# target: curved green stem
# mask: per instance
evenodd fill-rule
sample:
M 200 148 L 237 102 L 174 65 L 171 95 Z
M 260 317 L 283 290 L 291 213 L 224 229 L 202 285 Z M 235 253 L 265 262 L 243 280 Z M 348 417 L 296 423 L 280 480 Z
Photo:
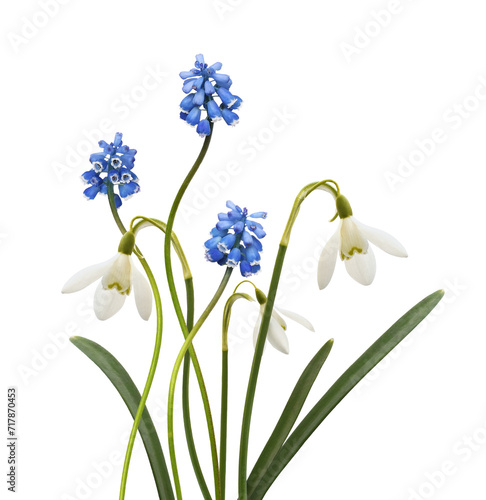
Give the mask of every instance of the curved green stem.
M 205 157 L 211 141 L 213 124 L 210 122 L 211 133 L 205 139 L 201 150 L 193 166 L 184 180 L 173 202 L 167 222 L 164 246 L 165 264 L 168 283 L 176 314 L 182 330 L 187 337 L 188 330 L 180 304 L 175 286 L 173 275 L 170 248 L 173 227 L 177 211 L 183 196 L 193 178 Z
M 170 381 L 168 403 L 168 426 L 169 450 L 175 485 L 177 498 L 182 500 L 182 496 L 175 451 L 174 436 L 173 413 L 175 389 L 179 370 L 185 355 L 190 347 L 195 336 L 211 312 L 221 296 L 230 278 L 233 268 L 227 268 L 222 280 L 215 294 L 194 327 L 186 338 L 184 343 L 176 359 Z M 212 456 L 215 486 L 217 500 L 221 499 L 221 490 L 219 472 L 217 446 L 211 418 L 211 424 L 210 441 Z
M 161 348 L 163 323 L 162 308 L 161 299 L 157 284 L 150 267 L 138 248 L 136 253 L 142 266 L 144 269 L 153 291 L 156 308 L 157 319 L 156 334 L 156 339 L 151 363 L 145 386 L 142 395 L 134 420 L 127 447 L 122 474 L 120 489 L 119 500 L 124 500 L 129 467 L 135 439 L 145 406 L 155 374 Z M 119 216 L 115 203 L 113 190 L 113 186 L 110 182 L 108 185 L 108 197 L 111 210 L 116 223 L 123 235 L 127 232 Z
M 157 228 L 166 234 L 167 225 L 158 219 L 141 216 L 136 216 L 131 220 L 130 228 L 134 233 L 135 235 L 141 230 L 146 227 L 152 226 Z M 184 278 L 186 281 L 193 277 L 187 260 L 184 253 L 181 245 L 175 233 L 172 230 L 171 237 L 172 244 L 181 264 Z M 139 219 L 141 220 L 134 224 L 134 222 Z
M 292 228 L 299 213 L 301 205 L 308 195 L 317 189 L 326 191 L 332 195 L 335 200 L 340 193 L 339 185 L 331 180 L 327 179 L 322 181 L 306 185 L 298 194 L 295 200 L 285 229 L 282 237 L 281 244 L 288 246 L 289 241 Z M 335 184 L 336 188 L 329 185 L 329 183 Z M 336 217 L 335 215 L 331 221 Z
M 189 390 L 190 368 L 190 355 L 187 351 L 184 357 L 182 392 L 182 399 L 184 426 L 187 444 L 189 453 L 195 474 L 202 494 L 205 500 L 212 500 L 199 461 L 194 441 L 192 429 L 190 410 Z M 186 314 L 188 330 L 192 330 L 194 322 L 194 291 L 192 279 L 186 279 L 187 314 Z
M 203 496 L 205 500 L 212 500 L 211 496 L 204 477 L 199 461 L 193 436 L 190 412 L 189 395 L 190 359 L 190 354 L 186 353 L 184 360 L 183 375 L 182 398 L 184 425 L 187 445 L 194 471 Z M 188 331 L 192 330 L 194 321 L 194 289 L 192 275 L 189 266 L 182 248 L 174 232 L 172 232 L 171 237 L 173 246 L 181 262 L 186 286 L 187 312 L 186 314 Z M 149 226 L 156 227 L 165 233 L 167 227 L 165 223 L 157 219 L 138 216 L 133 218 L 129 228 L 136 234 L 142 229 Z M 134 222 L 139 219 L 137 223 Z
M 296 198 L 280 243 L 271 280 L 254 354 L 248 385 L 243 415 L 240 443 L 238 483 L 239 500 L 248 500 L 247 485 L 247 465 L 250 427 L 254 400 L 263 351 L 269 326 L 282 269 L 293 226 L 297 218 L 301 205 L 308 195 L 317 189 L 322 189 L 332 194 L 335 199 L 339 193 L 339 188 L 334 181 L 327 180 L 306 185 L 299 193 Z M 329 186 L 330 181 L 336 188 Z
M 236 293 L 237 288 L 242 284 L 246 282 L 250 283 L 254 286 L 252 282 L 248 280 L 244 280 L 236 287 L 234 292 L 227 300 L 223 314 L 222 335 L 222 374 L 221 397 L 220 437 L 220 472 L 221 484 L 222 500 L 225 500 L 226 472 L 227 431 L 228 409 L 228 376 L 229 372 L 228 349 L 228 332 L 232 308 L 233 304 L 239 299 L 245 299 L 251 302 L 253 298 L 247 294 L 243 293 Z
M 242 280 L 235 288 L 233 292 L 233 294 L 235 294 L 240 286 L 241 286 L 245 283 L 248 283 L 252 285 L 255 291 L 257 288 L 253 282 L 249 280 Z
M 210 123 L 210 134 L 205 139 L 201 150 L 193 166 L 184 180 L 175 198 L 167 221 L 166 234 L 164 246 L 165 264 L 168 284 L 175 311 L 182 331 L 185 338 L 189 335 L 189 331 L 185 322 L 184 317 L 174 282 L 170 250 L 170 245 L 175 217 L 182 198 L 189 185 L 204 159 L 209 147 L 211 141 L 214 124 Z M 190 357 L 193 364 L 203 402 L 210 442 L 215 444 L 216 440 L 209 401 L 201 369 L 193 346 L 190 343 L 189 348 Z M 217 451 L 215 446 L 211 446 L 213 455 L 212 458 L 215 480 L 215 491 L 216 499 L 220 500 L 220 491 L 219 470 L 217 464 Z

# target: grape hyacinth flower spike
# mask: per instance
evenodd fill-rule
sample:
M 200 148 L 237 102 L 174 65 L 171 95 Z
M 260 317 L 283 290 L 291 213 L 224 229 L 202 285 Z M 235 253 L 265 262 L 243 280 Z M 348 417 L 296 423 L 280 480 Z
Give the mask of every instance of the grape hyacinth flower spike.
M 242 209 L 231 201 L 227 201 L 226 205 L 230 210 L 226 213 L 218 213 L 219 221 L 210 233 L 212 237 L 205 242 L 206 259 L 211 262 L 218 262 L 221 266 L 225 265 L 234 268 L 239 265 L 242 276 L 247 277 L 257 273 L 260 269 L 260 265 L 262 246 L 260 239 L 264 238 L 266 234 L 261 224 L 251 219 L 266 218 L 267 212 L 257 212 L 249 215 L 246 208 Z
M 91 154 L 90 159 L 92 166 L 91 170 L 84 172 L 81 177 L 84 183 L 90 186 L 84 190 L 84 196 L 89 200 L 93 200 L 99 193 L 103 194 L 107 194 L 108 184 L 111 184 L 119 190 L 114 196 L 117 209 L 122 205 L 122 199 L 126 200 L 140 191 L 140 187 L 138 183 L 138 179 L 133 170 L 137 150 L 131 149 L 122 142 L 122 133 L 116 133 L 114 141 L 109 144 L 103 140 L 99 141 L 99 146 L 104 151 Z
M 229 126 L 235 126 L 239 120 L 239 116 L 234 112 L 242 105 L 242 99 L 229 91 L 232 81 L 228 75 L 218 73 L 222 66 L 220 62 L 215 63 L 209 67 L 201 53 L 196 56 L 195 68 L 180 73 L 180 77 L 184 80 L 182 91 L 187 94 L 180 104 L 180 118 L 190 125 L 196 127 L 196 131 L 202 138 L 211 134 L 210 123 L 223 119 Z

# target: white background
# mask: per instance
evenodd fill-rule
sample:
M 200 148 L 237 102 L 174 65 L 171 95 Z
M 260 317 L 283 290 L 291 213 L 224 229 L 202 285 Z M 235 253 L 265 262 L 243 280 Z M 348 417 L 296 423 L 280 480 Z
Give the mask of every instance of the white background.
M 1 308 L 4 405 L 7 385 L 18 386 L 19 479 L 17 499 L 117 499 L 126 436 L 132 420 L 114 388 L 88 359 L 65 339 L 74 333 L 99 342 L 123 363 L 140 388 L 145 382 L 154 342 L 155 317 L 145 324 L 137 315 L 132 298 L 118 315 L 104 323 L 93 319 L 90 306 L 95 286 L 70 296 L 59 294 L 63 284 L 78 269 L 109 258 L 117 249 L 119 234 L 111 219 L 106 198 L 84 201 L 80 178 L 101 134 L 108 142 L 120 130 L 129 146 L 138 149 L 135 171 L 141 180 L 141 193 L 123 205 L 120 214 L 126 223 L 138 213 L 165 219 L 176 192 L 203 141 L 178 118 L 178 105 L 183 96 L 178 72 L 192 68 L 195 54 L 202 52 L 210 64 L 219 60 L 234 82 L 232 90 L 245 100 L 236 129 L 218 122 L 205 164 L 188 190 L 175 227 L 195 274 L 197 314 L 201 312 L 218 284 L 223 270 L 204 261 L 202 245 L 228 198 L 254 211 L 267 210 L 262 270 L 254 282 L 267 291 L 278 242 L 295 195 L 308 182 L 329 178 L 337 180 L 361 221 L 393 233 L 407 248 L 409 259 L 397 259 L 377 250 L 377 276 L 371 288 L 356 284 L 339 263 L 330 286 L 320 293 L 315 279 L 316 256 L 335 228 L 331 198 L 318 192 L 304 204 L 293 234 L 282 278 L 280 304 L 306 316 L 314 323 L 316 334 L 289 323 L 290 356 L 266 348 L 256 401 L 250 445 L 250 465 L 255 461 L 302 369 L 318 348 L 332 336 L 336 344 L 304 408 L 307 412 L 339 375 L 406 310 L 435 289 L 446 288 L 446 299 L 429 319 L 336 408 L 275 483 L 266 498 L 363 499 L 383 500 L 485 498 L 486 434 L 484 308 L 484 193 L 486 78 L 484 11 L 478 1 L 347 0 L 322 3 L 307 1 L 206 0 L 178 2 L 138 1 L 24 1 L 2 6 L 2 184 L 0 202 Z M 237 449 L 244 395 L 253 349 L 249 334 L 256 310 L 238 303 L 232 326 L 228 498 L 236 498 Z M 165 414 L 168 378 L 181 342 L 164 278 L 161 235 L 149 229 L 138 241 L 160 280 L 165 312 L 164 346 L 149 404 L 166 451 Z M 218 427 L 220 360 L 220 304 L 196 341 Z M 145 451 L 139 448 L 132 458 L 126 499 L 157 497 Z M 185 498 L 200 499 L 185 449 L 179 401 L 176 410 L 176 436 Z M 209 450 L 197 387 L 193 387 L 193 411 L 200 455 L 212 491 Z M 399 169 L 401 156 L 416 164 Z M 449 462 L 449 476 L 437 472 Z

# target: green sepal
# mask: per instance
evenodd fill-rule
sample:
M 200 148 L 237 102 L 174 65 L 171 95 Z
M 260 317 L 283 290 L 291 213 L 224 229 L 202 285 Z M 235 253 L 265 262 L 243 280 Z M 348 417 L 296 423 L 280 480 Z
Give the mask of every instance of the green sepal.
M 439 290 L 428 296 L 413 307 L 395 323 L 344 372 L 306 416 L 289 437 L 274 458 L 265 475 L 256 487 L 249 500 L 261 500 L 278 476 L 307 440 L 330 413 L 351 390 L 391 351 L 434 309 L 444 295 L 444 290 Z
M 304 370 L 293 390 L 274 430 L 258 459 L 248 479 L 248 494 L 250 498 L 254 490 L 260 481 L 264 476 L 268 468 L 288 436 L 300 413 L 310 391 L 315 381 L 333 346 L 333 339 L 329 339 L 312 359 Z
M 131 255 L 134 249 L 135 245 L 135 236 L 133 232 L 131 231 L 127 231 L 123 236 L 120 241 L 118 249 L 118 252 L 122 253 L 126 255 Z
M 78 336 L 69 338 L 71 342 L 99 367 L 112 383 L 122 398 L 134 419 L 141 399 L 141 395 L 130 376 L 124 368 L 112 354 L 98 344 L 88 339 Z M 147 453 L 152 470 L 160 500 L 175 500 L 167 467 L 160 442 L 153 422 L 146 406 L 139 425 L 139 431 Z

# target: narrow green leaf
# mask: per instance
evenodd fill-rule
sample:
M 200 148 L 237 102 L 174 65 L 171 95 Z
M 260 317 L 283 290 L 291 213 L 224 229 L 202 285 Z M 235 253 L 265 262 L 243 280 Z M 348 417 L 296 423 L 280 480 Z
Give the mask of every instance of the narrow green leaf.
M 98 366 L 116 388 L 134 419 L 141 399 L 140 393 L 128 373 L 115 357 L 97 343 L 82 337 L 71 337 L 70 341 Z M 160 500 L 174 500 L 174 495 L 162 449 L 154 424 L 147 408 L 145 408 L 140 422 L 139 429 L 150 463 L 157 488 Z
M 439 290 L 424 299 L 411 309 L 403 316 L 389 329 L 345 371 L 307 415 L 290 436 L 274 458 L 264 477 L 257 486 L 249 500 L 261 500 L 278 476 L 306 441 L 329 414 L 362 378 L 371 370 L 419 324 L 434 308 L 442 298 L 444 294 L 444 290 Z
M 250 496 L 262 478 L 288 436 L 298 417 L 309 393 L 317 377 L 333 346 L 333 339 L 330 339 L 317 353 L 307 366 L 300 377 L 293 390 L 277 424 L 254 467 L 248 479 L 248 495 Z

